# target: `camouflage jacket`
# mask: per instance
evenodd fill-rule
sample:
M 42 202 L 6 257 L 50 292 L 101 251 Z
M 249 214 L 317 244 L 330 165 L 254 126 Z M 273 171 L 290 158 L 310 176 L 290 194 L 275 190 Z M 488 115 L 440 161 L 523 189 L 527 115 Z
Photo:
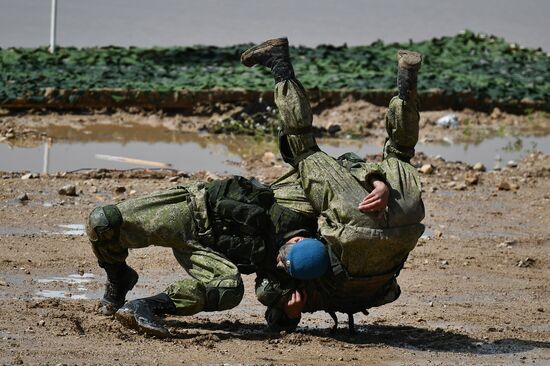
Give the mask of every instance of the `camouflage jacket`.
M 332 270 L 319 279 L 311 281 L 295 281 L 280 283 L 266 276 L 259 276 L 256 285 L 256 293 L 259 300 L 268 307 L 265 318 L 273 329 L 291 329 L 298 324 L 299 319 L 291 320 L 285 318 L 282 308 L 290 292 L 296 288 L 304 289 L 308 296 L 304 312 L 320 311 L 354 313 L 394 301 L 401 294 L 396 279 L 410 251 L 414 246 L 425 228 L 420 223 L 424 216 L 424 208 L 420 195 L 420 183 L 415 169 L 408 164 L 392 159 L 378 163 L 365 162 L 354 154 L 345 154 L 336 160 L 321 152 L 316 152 L 300 163 L 298 167 L 272 185 L 276 201 L 289 209 L 318 217 L 318 237 L 327 244 L 331 260 Z M 383 216 L 362 213 L 357 210 L 358 202 L 372 190 L 368 180 L 373 174 L 390 185 L 390 200 Z
M 323 195 L 342 196 L 342 192 L 317 192 L 314 184 L 310 182 L 314 174 L 306 170 L 316 168 L 301 165 L 298 169 L 294 169 L 267 188 L 254 181 L 239 177 L 207 184 L 208 216 L 211 222 L 212 234 L 208 246 L 226 256 L 237 265 L 242 273 L 257 273 L 256 294 L 259 301 L 267 306 L 266 319 L 273 330 L 293 330 L 300 319 L 287 319 L 282 310 L 284 304 L 294 289 L 304 289 L 309 297 L 304 311 L 311 312 L 322 310 L 353 313 L 394 301 L 400 293 L 396 278 L 409 252 L 414 246 L 423 229 L 422 225 L 416 224 L 422 218 L 412 217 L 412 226 L 405 222 L 394 222 L 390 219 L 391 205 L 382 219 L 362 214 L 366 221 L 358 223 L 344 221 L 348 212 L 356 209 L 357 202 L 350 200 L 352 205 L 340 205 L 337 199 L 325 199 Z M 326 242 L 331 258 L 332 270 L 319 279 L 311 281 L 296 281 L 276 267 L 276 257 L 280 246 L 296 235 L 317 237 Z M 323 165 L 335 165 L 328 169 L 335 172 L 341 169 L 352 173 L 353 180 L 360 183 L 368 193 L 372 188 L 368 183 L 370 176 L 375 175 L 384 180 L 392 181 L 392 176 L 387 176 L 384 164 L 367 163 L 355 156 L 347 154 L 337 160 L 321 155 Z M 335 207 L 322 207 L 321 201 L 338 202 Z M 368 254 L 369 260 L 355 258 L 359 252 Z M 349 228 L 354 228 L 351 233 L 359 233 L 358 238 L 345 232 Z M 361 250 L 355 251 L 352 245 L 362 245 Z M 365 252 L 364 247 L 365 239 L 369 245 L 369 250 Z M 326 215 L 326 209 L 334 211 Z

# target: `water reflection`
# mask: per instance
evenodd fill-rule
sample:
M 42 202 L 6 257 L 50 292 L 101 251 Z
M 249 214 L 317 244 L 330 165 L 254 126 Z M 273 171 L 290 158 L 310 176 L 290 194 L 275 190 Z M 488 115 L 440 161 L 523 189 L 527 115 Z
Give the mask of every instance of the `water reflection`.
M 546 153 L 550 153 L 550 136 L 530 136 L 528 137 L 500 137 L 487 139 L 473 143 L 453 143 L 451 140 L 444 143 L 419 143 L 416 147 L 416 152 L 422 152 L 430 156 L 435 156 L 439 155 L 447 161 L 461 161 L 472 165 L 478 162 L 482 163 L 490 169 L 497 163 L 504 165 L 510 160 L 519 161 L 530 152 L 539 151 Z M 368 154 L 380 153 L 383 147 L 365 143 L 359 144 L 348 144 L 344 143 L 339 145 L 323 145 L 323 149 L 331 155 L 336 156 L 344 153 L 348 151 L 353 151 L 360 156 L 364 156 Z
M 138 162 L 142 160 L 169 164 L 175 169 L 190 172 L 205 170 L 217 173 L 242 174 L 241 161 L 249 157 L 261 155 L 264 151 L 277 151 L 276 141 L 244 136 L 214 135 L 195 133 L 183 133 L 156 126 L 127 124 L 123 125 L 96 124 L 77 128 L 69 128 L 65 126 L 48 126 L 44 131 L 49 136 L 54 136 L 54 140 L 47 141 L 43 148 L 39 146 L 23 148 L 0 143 L 0 171 L 21 171 L 28 170 L 34 172 L 46 171 L 50 172 L 67 171 L 89 168 L 127 169 L 146 166 Z M 530 137 L 499 137 L 472 143 L 419 143 L 416 150 L 433 156 L 438 155 L 449 161 L 461 161 L 471 164 L 481 162 L 491 169 L 496 161 L 505 164 L 509 160 L 518 160 L 534 149 L 550 154 L 550 136 L 532 136 Z M 351 140 L 320 139 L 321 148 L 334 157 L 352 150 L 360 156 L 382 152 L 381 142 L 365 140 Z M 96 155 L 108 155 L 125 158 L 117 161 L 97 160 Z
M 46 285 L 62 287 L 61 291 L 57 289 L 39 289 L 34 292 L 35 297 L 42 298 L 69 298 L 77 300 L 84 299 L 90 299 L 88 289 L 83 285 L 95 282 L 95 276 L 91 273 L 84 273 L 80 274 L 70 274 L 67 276 L 56 276 L 36 279 L 37 283 Z

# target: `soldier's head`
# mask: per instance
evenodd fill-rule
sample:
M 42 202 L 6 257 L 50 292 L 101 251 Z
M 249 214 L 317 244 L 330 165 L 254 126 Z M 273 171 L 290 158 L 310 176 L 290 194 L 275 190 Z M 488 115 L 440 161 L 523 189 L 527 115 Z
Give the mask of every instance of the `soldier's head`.
M 295 278 L 303 280 L 309 280 L 318 278 L 325 274 L 330 267 L 328 252 L 324 244 L 320 241 L 316 239 L 297 236 L 292 238 L 280 248 L 277 258 L 277 267 L 283 269 L 290 275 Z

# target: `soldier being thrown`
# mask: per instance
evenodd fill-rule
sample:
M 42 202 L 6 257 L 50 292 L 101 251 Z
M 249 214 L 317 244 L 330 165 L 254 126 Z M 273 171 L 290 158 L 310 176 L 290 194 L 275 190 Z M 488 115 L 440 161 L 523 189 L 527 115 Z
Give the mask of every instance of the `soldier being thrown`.
M 388 134 L 383 153 L 383 160 L 380 164 L 365 162 L 354 154 L 345 154 L 336 160 L 319 150 L 312 132 L 312 113 L 304 89 L 294 75 L 288 52 L 288 42 L 284 38 L 267 41 L 243 53 L 241 60 L 245 66 L 261 65 L 270 68 L 275 79 L 275 101 L 281 115 L 281 133 L 279 137 L 279 148 L 284 160 L 294 167 L 290 182 L 300 182 L 299 200 L 305 199 L 319 218 L 318 223 L 319 237 L 327 247 L 332 269 L 317 280 L 305 281 L 300 284 L 301 292 L 306 295 L 301 310 L 307 312 L 325 310 L 335 317 L 334 312 L 348 313 L 351 327 L 354 313 L 394 301 L 401 294 L 396 278 L 425 228 L 420 222 L 424 217 L 424 206 L 421 199 L 420 179 L 416 170 L 410 163 L 418 139 L 419 125 L 417 78 L 422 59 L 420 53 L 398 50 L 398 73 L 397 77 L 398 95 L 391 100 L 386 116 L 386 129 Z M 259 300 L 266 304 L 262 299 L 260 286 L 256 290 Z M 372 207 L 373 203 L 380 203 L 382 207 Z
M 170 336 L 158 314 L 190 315 L 203 311 L 227 310 L 239 304 L 245 292 L 240 274 L 256 273 L 256 296 L 267 307 L 266 320 L 272 330 L 294 330 L 303 312 L 323 311 L 353 313 L 394 301 L 400 293 L 396 277 L 423 230 L 422 220 L 424 212 L 416 170 L 409 164 L 418 136 L 416 77 L 421 59 L 419 54 L 402 51 L 398 54 L 398 96 L 391 100 L 386 120 L 388 138 L 384 150 L 384 161 L 379 164 L 365 162 L 351 153 L 334 160 L 319 150 L 311 131 L 311 111 L 304 89 L 295 77 L 289 56 L 288 41 L 283 38 L 268 41 L 243 53 L 240 60 L 247 66 L 258 64 L 269 67 L 276 81 L 275 100 L 282 117 L 280 149 L 284 159 L 293 166 L 292 170 L 267 188 L 256 181 L 238 177 L 206 183 L 198 182 L 119 203 L 96 208 L 90 214 L 87 231 L 99 264 L 107 273 L 108 280 L 100 310 L 107 315 L 114 314 L 124 324 L 141 332 L 161 337 Z M 133 300 L 124 305 L 126 295 L 138 281 L 138 274 L 125 263 L 129 248 L 142 248 L 151 245 L 171 247 L 177 260 L 192 277 L 172 284 L 162 293 L 149 298 Z

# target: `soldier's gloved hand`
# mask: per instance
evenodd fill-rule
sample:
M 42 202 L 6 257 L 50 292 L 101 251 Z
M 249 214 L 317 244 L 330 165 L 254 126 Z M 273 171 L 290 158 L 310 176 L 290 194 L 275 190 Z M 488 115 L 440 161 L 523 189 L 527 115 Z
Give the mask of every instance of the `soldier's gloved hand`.
M 289 299 L 283 306 L 283 310 L 286 316 L 290 319 L 295 319 L 301 317 L 301 313 L 306 305 L 307 299 L 307 294 L 305 290 L 294 290 Z
M 383 181 L 374 178 L 371 182 L 374 188 L 363 200 L 359 203 L 358 208 L 361 212 L 368 213 L 372 212 L 383 211 L 386 207 L 388 203 L 390 189 Z

